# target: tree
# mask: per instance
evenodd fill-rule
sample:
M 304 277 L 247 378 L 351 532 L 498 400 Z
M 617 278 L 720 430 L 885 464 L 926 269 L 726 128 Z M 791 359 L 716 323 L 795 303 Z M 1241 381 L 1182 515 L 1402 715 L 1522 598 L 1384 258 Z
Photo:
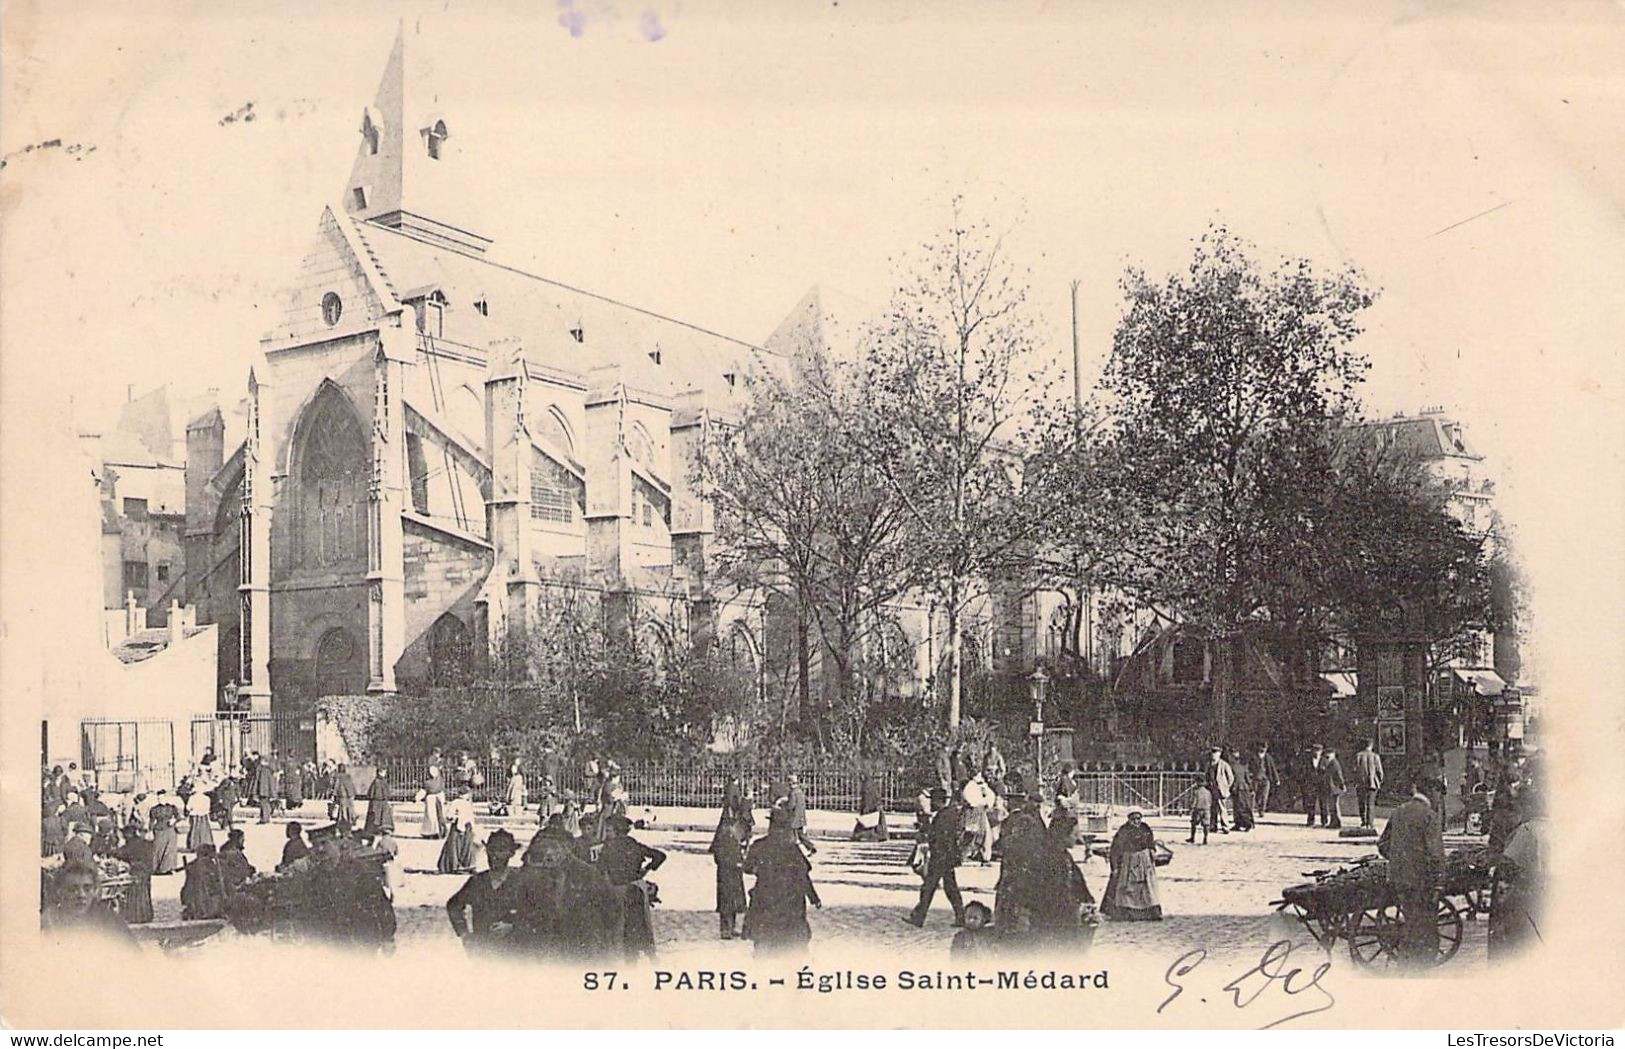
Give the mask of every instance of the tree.
M 850 373 L 834 367 L 824 346 L 809 346 L 797 355 L 790 378 L 764 373 L 752 377 L 749 403 L 738 425 L 718 428 L 707 462 L 707 487 L 716 515 L 720 567 L 739 586 L 776 593 L 791 603 L 797 614 L 800 699 L 824 745 L 833 711 L 811 701 L 807 669 L 811 624 L 835 668 L 838 711 L 843 718 L 860 720 L 868 692 L 857 680 L 867 639 L 887 621 L 882 611 L 913 584 L 910 538 L 902 501 L 865 451 L 879 423 Z
M 1135 268 L 1122 281 L 1126 302 L 1102 385 L 1116 414 L 1114 441 L 1123 454 L 1121 481 L 1142 509 L 1120 577 L 1124 586 L 1139 599 L 1203 630 L 1215 643 L 1211 728 L 1223 738 L 1236 685 L 1239 645 L 1244 625 L 1268 607 L 1274 546 L 1307 511 L 1300 503 L 1327 430 L 1357 410 L 1356 391 L 1368 364 L 1350 345 L 1360 331 L 1359 317 L 1375 294 L 1353 270 L 1321 276 L 1306 260 L 1287 260 L 1268 270 L 1253 258 L 1253 248 L 1221 226 L 1212 227 L 1197 241 L 1189 269 L 1158 282 Z
M 1022 477 L 1029 503 L 1041 509 L 1039 534 L 1031 567 L 1034 581 L 1063 595 L 1066 622 L 1061 641 L 1061 654 L 1078 660 L 1087 657 L 1083 634 L 1085 606 L 1092 593 L 1114 585 L 1116 567 L 1129 552 L 1128 542 L 1138 510 L 1134 490 L 1118 482 L 1122 472 L 1121 448 L 1112 438 L 1112 432 L 1091 406 L 1074 406 L 1065 411 L 1048 411 L 1041 420 L 1034 449 L 1026 461 Z
M 1025 277 L 1011 264 L 1002 239 L 986 224 L 963 220 L 956 200 L 953 225 L 943 237 L 927 245 L 911 272 L 905 275 L 882 318 L 868 332 L 863 360 L 866 393 L 886 426 L 870 436 L 868 453 L 901 499 L 910 521 L 916 575 L 932 591 L 946 618 L 948 669 L 947 726 L 958 726 L 962 697 L 961 618 L 969 602 L 986 593 L 988 580 L 1006 581 L 1027 571 L 1040 528 L 1038 515 L 1026 497 L 1020 476 L 1038 377 L 1025 369 L 1034 355 L 1034 322 L 1027 305 Z

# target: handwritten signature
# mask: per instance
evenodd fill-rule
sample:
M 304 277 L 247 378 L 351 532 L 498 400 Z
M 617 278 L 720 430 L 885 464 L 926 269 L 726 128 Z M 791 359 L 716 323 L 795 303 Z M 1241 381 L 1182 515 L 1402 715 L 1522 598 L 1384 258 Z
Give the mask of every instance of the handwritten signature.
M 1293 1020 L 1329 1010 L 1335 1005 L 1335 997 L 1320 983 L 1332 964 L 1323 960 L 1307 973 L 1302 964 L 1292 964 L 1292 953 L 1299 946 L 1285 940 L 1272 943 L 1263 953 L 1258 964 L 1224 985 L 1222 990 L 1230 993 L 1232 1006 L 1245 1010 L 1273 990 L 1289 999 L 1311 991 L 1317 992 L 1319 998 L 1304 999 L 1305 1003 L 1323 1000 L 1319 1005 L 1288 1014 L 1263 1025 L 1260 1029 L 1272 1029 Z M 1176 958 L 1165 972 L 1164 981 L 1173 990 L 1156 1009 L 1158 1015 L 1185 992 L 1184 978 L 1190 976 L 1207 958 L 1206 948 L 1196 948 Z

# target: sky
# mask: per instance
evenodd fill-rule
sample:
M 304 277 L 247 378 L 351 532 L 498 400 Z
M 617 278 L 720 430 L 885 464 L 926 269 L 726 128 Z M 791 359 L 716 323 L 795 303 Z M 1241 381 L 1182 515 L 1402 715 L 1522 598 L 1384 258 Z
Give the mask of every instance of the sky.
M 1365 397 L 1376 415 L 1437 405 L 1459 413 L 1500 479 L 1510 516 L 1536 519 L 1561 492 L 1590 487 L 1593 511 L 1618 515 L 1619 491 L 1575 454 L 1585 446 L 1617 471 L 1625 238 L 1625 3 L 1541 3 L 930 4 L 621 2 L 209 5 L 87 2 L 7 5 L 0 182 L 0 383 L 12 444 L 25 416 L 105 425 L 124 394 L 171 382 L 181 396 L 214 385 L 237 397 L 255 344 L 328 203 L 337 201 L 398 22 L 434 72 L 494 257 L 748 340 L 762 340 L 814 283 L 878 304 L 888 298 L 897 259 L 947 225 L 951 197 L 1009 230 L 1059 361 L 1070 352 L 1069 282 L 1079 280 L 1079 334 L 1090 379 L 1099 371 L 1122 306 L 1116 282 L 1129 264 L 1160 274 L 1182 265 L 1206 224 L 1221 220 L 1270 255 L 1304 256 L 1329 269 L 1355 265 L 1382 291 L 1359 345 L 1374 363 Z

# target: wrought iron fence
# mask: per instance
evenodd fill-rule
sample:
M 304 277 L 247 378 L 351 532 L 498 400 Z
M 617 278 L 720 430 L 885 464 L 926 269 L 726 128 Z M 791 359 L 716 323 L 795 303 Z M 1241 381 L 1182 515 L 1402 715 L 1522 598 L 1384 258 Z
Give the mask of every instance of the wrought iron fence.
M 747 793 L 761 805 L 782 787 L 793 771 L 812 809 L 856 812 L 865 770 L 843 765 L 790 765 L 696 761 L 691 763 L 631 762 L 621 764 L 622 783 L 635 804 L 659 807 L 720 808 L 729 778 L 738 776 Z M 1075 772 L 1079 804 L 1111 810 L 1139 809 L 1147 813 L 1178 814 L 1189 812 L 1190 796 L 1204 775 L 1197 771 L 1137 769 Z M 923 783 L 920 776 L 901 770 L 874 770 L 867 773 L 889 812 L 913 812 Z M 425 759 L 388 758 L 377 765 L 387 773 L 393 799 L 410 800 L 425 783 L 429 762 Z M 476 802 L 502 798 L 508 790 L 509 765 L 486 757 L 473 762 L 484 782 L 473 791 Z M 585 795 L 589 791 L 582 768 L 561 769 L 555 788 Z M 526 786 L 533 800 L 537 795 L 542 771 L 526 768 Z M 457 783 L 455 760 L 441 765 L 442 781 L 449 787 Z M 367 766 L 361 776 L 370 784 L 372 766 Z
M 260 713 L 241 711 L 233 711 L 193 716 L 191 723 L 191 750 L 188 758 L 195 763 L 206 750 L 212 750 L 218 762 L 227 767 L 240 766 L 245 755 L 251 750 L 269 758 L 273 753 L 301 761 L 314 760 L 316 753 L 315 714 Z
M 155 719 L 86 719 L 81 722 L 81 767 L 93 774 L 100 789 L 121 792 L 142 788 L 174 787 L 178 773 L 177 762 L 184 762 L 184 755 L 177 752 L 175 725 L 171 721 Z
M 1169 815 L 1189 812 L 1191 795 L 1204 778 L 1204 773 L 1182 770 L 1160 771 L 1122 771 L 1086 772 L 1073 774 L 1078 786 L 1077 798 L 1080 804 L 1116 810 L 1138 809 L 1144 812 Z

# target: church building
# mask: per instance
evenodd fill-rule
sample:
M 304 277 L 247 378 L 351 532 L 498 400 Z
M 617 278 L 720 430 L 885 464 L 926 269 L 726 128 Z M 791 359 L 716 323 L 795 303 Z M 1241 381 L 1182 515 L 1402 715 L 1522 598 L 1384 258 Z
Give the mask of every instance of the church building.
M 247 379 L 247 419 L 210 409 L 188 423 L 184 546 L 189 594 L 202 622 L 219 623 L 222 676 L 254 710 L 302 711 L 319 695 L 393 692 L 465 676 L 536 609 L 546 586 L 580 586 L 661 611 L 647 618 L 650 644 L 687 644 L 689 610 L 700 606 L 711 630 L 757 660 L 763 631 L 759 608 L 711 600 L 704 587 L 710 512 L 690 469 L 714 420 L 727 415 L 753 369 L 779 369 L 783 357 L 761 347 L 501 264 L 488 256 L 492 235 L 465 217 L 470 172 L 459 164 L 457 113 L 440 111 L 433 87 L 414 72 L 404 32 L 396 41 L 374 101 L 359 114 L 356 157 L 341 199 L 327 209 Z

